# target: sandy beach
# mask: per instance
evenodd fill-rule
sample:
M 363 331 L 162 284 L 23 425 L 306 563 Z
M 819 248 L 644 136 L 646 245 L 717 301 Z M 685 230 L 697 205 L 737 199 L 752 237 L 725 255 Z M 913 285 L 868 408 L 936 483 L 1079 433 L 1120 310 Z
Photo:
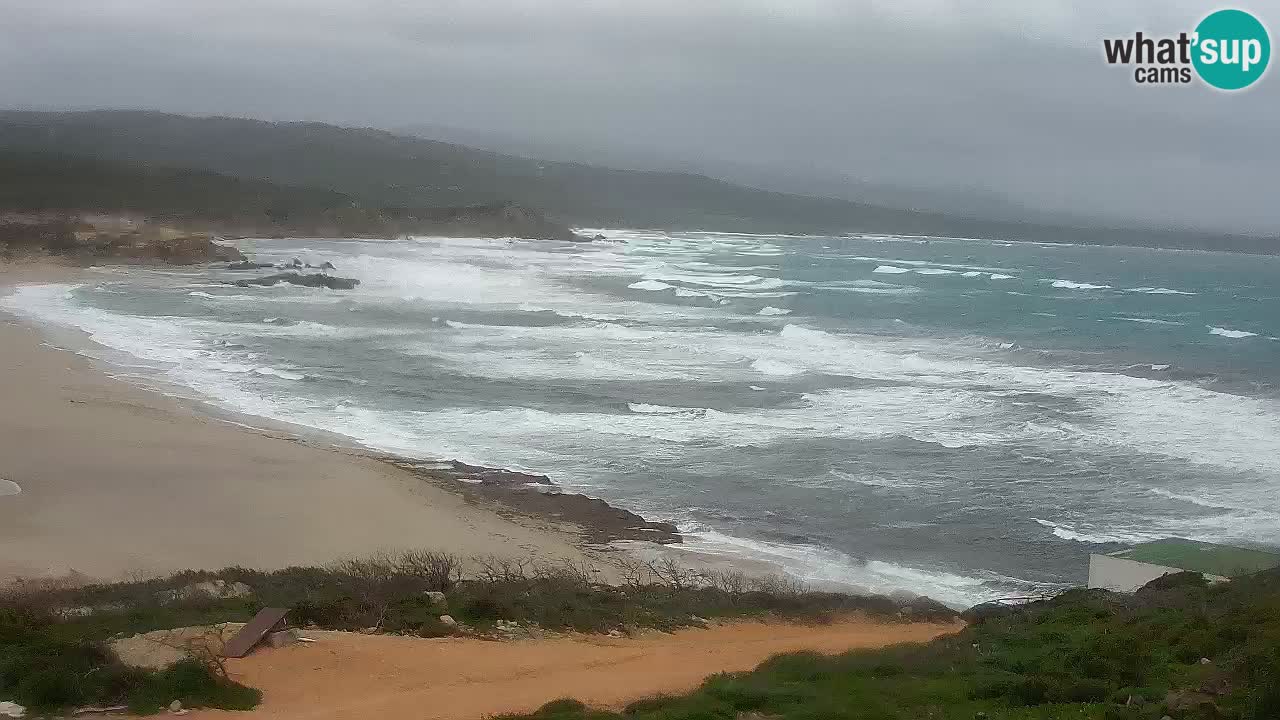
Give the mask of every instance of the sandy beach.
M 102 579 L 239 565 L 261 569 L 317 564 L 392 548 L 433 548 L 465 556 L 498 555 L 578 562 L 588 559 L 576 533 L 563 526 L 500 515 L 388 464 L 335 447 L 242 427 L 202 412 L 198 403 L 145 390 L 107 375 L 82 356 L 49 346 L 39 330 L 0 312 L 0 480 L 0 551 L 0 582 L 20 577 L 55 577 L 74 572 Z M 0 264 L 0 293 L 18 283 L 72 281 L 78 271 L 51 264 Z

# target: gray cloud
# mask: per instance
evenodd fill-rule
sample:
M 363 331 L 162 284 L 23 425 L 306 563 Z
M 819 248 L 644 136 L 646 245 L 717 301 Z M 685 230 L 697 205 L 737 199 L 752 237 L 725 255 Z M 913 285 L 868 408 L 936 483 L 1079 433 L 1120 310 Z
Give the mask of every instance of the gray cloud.
M 581 159 L 695 169 L 750 182 L 840 192 L 840 177 L 901 186 L 988 191 L 1030 208 L 1140 222 L 1275 231 L 1280 224 L 1270 185 L 1280 153 L 1271 128 L 1280 108 L 1280 81 L 1271 76 L 1245 93 L 1224 94 L 1199 86 L 1141 87 L 1126 70 L 1104 65 L 1101 38 L 1188 29 L 1216 5 L 1200 2 L 962 2 L 958 0 L 727 0 L 624 2 L 553 0 L 434 1 L 170 0 L 0 0 L 0 103 L 13 107 L 143 107 L 181 112 L 315 120 L 393 128 L 422 123 L 459 128 Z M 1267 9 L 1243 5 L 1268 21 Z

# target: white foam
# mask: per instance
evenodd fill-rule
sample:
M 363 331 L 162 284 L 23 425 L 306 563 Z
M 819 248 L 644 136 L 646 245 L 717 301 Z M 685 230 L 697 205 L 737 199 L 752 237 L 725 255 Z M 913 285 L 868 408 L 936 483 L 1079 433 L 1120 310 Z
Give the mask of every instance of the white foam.
M 1177 295 L 1192 296 L 1196 293 L 1160 287 L 1141 287 L 1137 288 L 1130 288 L 1125 291 L 1131 292 L 1161 295 Z
M 673 286 L 667 283 L 656 280 L 646 279 L 632 283 L 628 287 L 632 289 L 637 289 L 651 291 L 661 291 L 671 289 Z
M 971 278 L 980 276 L 982 273 L 978 271 L 966 271 L 961 274 L 962 277 Z
M 705 411 L 705 409 L 699 408 L 693 408 L 677 407 L 640 403 L 628 403 L 628 407 L 632 412 L 642 414 L 677 414 L 701 411 Z
M 305 375 L 289 371 L 279 369 L 268 366 L 254 368 L 253 372 L 258 375 L 269 376 L 290 380 L 301 380 L 305 379 Z
M 780 316 L 789 314 L 793 311 L 789 309 L 773 307 L 774 306 L 766 306 L 758 311 L 756 315 L 767 316 Z
M 992 273 L 989 277 L 993 280 L 1004 280 L 1013 279 L 1013 276 L 1005 274 L 997 273 Z
M 1139 317 L 1115 316 L 1118 319 L 1137 323 L 1157 325 L 1178 326 L 1185 325 L 1181 322 L 1160 319 Z
M 1169 499 L 1188 503 L 1207 508 L 1218 509 L 1245 509 L 1218 501 L 1214 499 L 1207 497 L 1177 493 L 1161 488 L 1148 488 L 1148 492 L 1155 495 Z
M 1052 287 L 1064 289 L 1077 289 L 1090 290 L 1109 289 L 1113 286 L 1107 285 L 1103 285 L 1080 282 L 1062 279 L 1057 279 L 1051 281 Z
M 1062 539 L 1095 544 L 1113 543 L 1134 544 L 1160 539 L 1165 536 L 1158 533 L 1149 533 L 1120 530 L 1103 530 L 1086 523 L 1075 524 L 1057 523 L 1034 517 L 1029 519 L 1051 530 L 1053 535 Z
M 218 297 L 207 292 L 199 291 L 192 291 L 187 293 L 190 296 L 211 299 L 215 299 Z
M 922 268 L 918 268 L 914 270 L 917 274 L 926 275 L 943 275 L 954 274 L 958 271 L 942 268 L 924 267 Z
M 734 275 L 730 274 L 706 273 L 697 274 L 666 271 L 650 274 L 644 279 L 664 284 L 671 283 L 689 284 L 706 287 L 740 289 L 744 288 L 763 289 L 775 289 L 783 286 L 783 281 L 777 278 L 768 278 L 751 274 Z
M 794 578 L 822 587 L 834 587 L 866 593 L 924 595 L 956 608 L 966 608 L 992 598 L 1027 592 L 1034 584 L 984 571 L 975 571 L 969 575 L 941 569 L 926 569 L 880 560 L 861 561 L 837 550 L 812 545 L 777 543 L 734 536 L 714 531 L 686 533 L 684 545 L 672 547 L 698 553 L 738 556 L 775 566 Z
M 889 265 L 879 265 L 871 272 L 883 274 L 902 274 L 910 272 L 912 271 L 910 269 Z
M 778 361 L 763 359 L 756 359 L 751 363 L 750 367 L 754 370 L 766 375 L 777 376 L 791 376 L 801 374 L 803 369 Z
M 904 265 L 918 267 L 943 268 L 960 271 L 975 271 L 979 273 L 997 273 L 1010 271 L 1004 268 L 980 266 L 942 262 L 935 260 L 923 260 L 862 256 L 831 255 L 826 257 L 842 259 L 860 260 L 887 264 L 894 267 Z
M 1238 339 L 1257 336 L 1257 333 L 1247 331 L 1211 326 L 1206 326 L 1210 328 L 1209 334 L 1219 336 L 1235 339 Z

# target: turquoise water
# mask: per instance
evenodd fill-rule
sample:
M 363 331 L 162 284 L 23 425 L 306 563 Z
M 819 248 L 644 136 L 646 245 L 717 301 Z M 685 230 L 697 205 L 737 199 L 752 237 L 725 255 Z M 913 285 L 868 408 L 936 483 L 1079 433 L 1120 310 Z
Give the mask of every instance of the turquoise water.
M 101 269 L 83 284 L 23 288 L 5 306 L 44 321 L 88 330 L 98 352 L 185 386 L 228 408 L 339 432 L 380 449 L 546 472 L 560 484 L 681 525 L 693 549 L 765 560 L 805 579 L 884 591 L 920 591 L 956 605 L 1084 580 L 1088 554 L 1163 535 L 1246 543 L 1280 544 L 1280 257 L 886 236 L 804 237 L 604 230 L 615 242 L 580 245 L 496 240 L 339 241 L 312 239 L 244 242 L 259 259 L 328 262 L 363 284 L 350 293 L 288 287 L 246 289 L 219 284 L 244 275 L 218 270 Z

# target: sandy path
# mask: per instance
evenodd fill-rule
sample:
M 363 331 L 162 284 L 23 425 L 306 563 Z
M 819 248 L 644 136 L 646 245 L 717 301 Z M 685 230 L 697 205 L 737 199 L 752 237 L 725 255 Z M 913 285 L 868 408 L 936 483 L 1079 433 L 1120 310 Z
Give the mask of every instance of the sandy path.
M 44 345 L 41 334 L 0 310 L 0 478 L 8 481 L 0 493 L 0 584 L 16 576 L 58 576 L 74 570 L 99 579 L 237 565 L 259 568 L 320 564 L 385 548 L 424 548 L 451 551 L 463 556 L 490 554 L 584 561 L 576 534 L 534 521 L 516 523 L 381 462 L 253 431 L 206 416 L 195 403 L 143 390 L 100 373 L 83 357 Z M 76 281 L 74 269 L 7 265 L 0 261 L 0 295 L 10 283 Z
M 529 711 L 557 698 L 573 697 L 594 706 L 618 708 L 639 698 L 691 690 L 712 673 L 752 669 L 773 654 L 803 650 L 836 653 L 851 649 L 923 641 L 960 629 L 958 625 L 880 623 L 853 618 L 825 626 L 748 623 L 632 638 L 597 636 L 504 642 L 449 638 L 428 640 L 391 636 L 370 636 L 342 633 L 308 633 L 319 642 L 276 650 L 262 650 L 231 665 L 232 676 L 264 691 L 264 704 L 251 713 L 199 712 L 189 717 L 206 719 L 359 720 L 390 717 L 399 720 L 476 720 L 492 714 Z

